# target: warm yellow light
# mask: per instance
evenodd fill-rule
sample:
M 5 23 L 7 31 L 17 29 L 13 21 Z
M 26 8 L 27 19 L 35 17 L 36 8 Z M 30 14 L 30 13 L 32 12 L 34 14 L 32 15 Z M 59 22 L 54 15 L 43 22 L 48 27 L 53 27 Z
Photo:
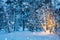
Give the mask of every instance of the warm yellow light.
M 50 14 L 48 14 L 48 27 L 53 27 L 54 25 L 54 20 Z
M 57 24 L 54 20 L 54 19 L 51 14 L 48 14 L 47 18 L 46 19 L 44 18 L 45 23 L 43 25 L 44 32 L 45 31 L 49 33 L 54 33 L 55 26 L 56 28 L 57 26 L 56 27 Z M 47 23 L 46 24 L 46 22 L 47 22 Z

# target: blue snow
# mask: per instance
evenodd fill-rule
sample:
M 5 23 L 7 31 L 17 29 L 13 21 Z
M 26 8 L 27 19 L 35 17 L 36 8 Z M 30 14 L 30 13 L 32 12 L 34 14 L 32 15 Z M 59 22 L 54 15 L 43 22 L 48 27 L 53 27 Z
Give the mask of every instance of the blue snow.
M 53 36 L 53 34 L 47 35 L 38 35 L 37 32 L 35 32 L 37 35 L 33 35 L 33 32 L 14 32 L 12 33 L 4 34 L 0 34 L 0 40 L 60 40 L 60 39 L 59 35 L 54 34 Z

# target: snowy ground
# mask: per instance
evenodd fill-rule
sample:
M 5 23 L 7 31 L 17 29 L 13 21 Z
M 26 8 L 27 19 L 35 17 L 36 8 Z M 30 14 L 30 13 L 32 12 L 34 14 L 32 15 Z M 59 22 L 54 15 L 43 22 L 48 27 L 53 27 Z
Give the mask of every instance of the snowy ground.
M 43 32 L 41 36 L 41 32 L 14 32 L 12 33 L 4 34 L 0 34 L 0 40 L 60 40 L 59 35 L 53 34 L 43 35 Z

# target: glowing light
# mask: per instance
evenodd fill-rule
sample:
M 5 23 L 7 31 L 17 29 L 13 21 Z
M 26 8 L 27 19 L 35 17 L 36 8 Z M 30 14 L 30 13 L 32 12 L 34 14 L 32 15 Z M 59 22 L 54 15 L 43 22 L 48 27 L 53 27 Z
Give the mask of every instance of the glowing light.
M 55 27 L 58 27 L 56 26 L 57 24 L 54 20 L 54 19 L 51 14 L 48 14 L 47 18 L 44 17 L 45 24 L 44 22 L 43 27 L 43 28 L 45 32 L 49 34 L 49 33 L 54 34 L 55 30 Z M 46 24 L 46 22 L 47 22 L 47 23 Z

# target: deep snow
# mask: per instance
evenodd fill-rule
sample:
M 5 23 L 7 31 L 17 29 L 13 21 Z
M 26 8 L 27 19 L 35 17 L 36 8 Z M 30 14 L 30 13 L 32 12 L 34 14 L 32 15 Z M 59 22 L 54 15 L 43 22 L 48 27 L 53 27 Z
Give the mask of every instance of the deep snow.
M 44 34 L 40 35 L 42 33 L 40 32 L 14 32 L 12 33 L 4 34 L 0 34 L 0 40 L 60 40 L 60 39 L 59 35 L 55 34 L 53 34 L 43 35 Z

